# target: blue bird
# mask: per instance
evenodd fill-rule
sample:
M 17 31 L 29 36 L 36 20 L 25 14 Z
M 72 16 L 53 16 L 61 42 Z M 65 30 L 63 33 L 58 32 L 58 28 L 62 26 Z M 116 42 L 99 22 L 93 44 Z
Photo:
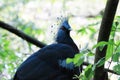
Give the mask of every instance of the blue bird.
M 73 58 L 75 54 L 79 53 L 79 49 L 78 48 L 70 36 L 70 32 L 71 28 L 69 24 L 67 19 L 65 19 L 61 24 L 57 34 L 56 39 L 55 38 L 56 43 L 49 45 L 45 47 L 44 47 L 38 51 L 33 54 L 24 61 L 19 67 L 16 72 L 13 80 L 76 80 L 78 79 L 73 79 L 73 77 L 75 74 L 78 75 L 80 74 L 79 69 L 79 68 L 74 66 L 73 63 L 66 64 L 66 60 L 69 56 L 69 58 Z

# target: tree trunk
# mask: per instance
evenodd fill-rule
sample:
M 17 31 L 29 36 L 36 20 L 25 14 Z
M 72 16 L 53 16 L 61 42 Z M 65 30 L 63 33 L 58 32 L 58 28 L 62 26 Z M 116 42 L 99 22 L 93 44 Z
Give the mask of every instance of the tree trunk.
M 109 39 L 110 34 L 112 26 L 112 25 L 114 18 L 117 7 L 119 0 L 108 0 L 106 6 L 105 11 L 103 16 L 102 21 L 100 28 L 98 39 L 98 42 L 104 41 L 108 41 Z M 100 66 L 102 67 L 97 67 L 95 70 L 94 80 L 107 80 L 108 79 L 108 75 L 106 78 L 107 72 L 104 71 L 104 65 Z M 107 48 L 107 46 L 105 46 L 101 52 L 98 47 L 96 50 L 95 59 L 94 63 L 97 63 L 101 58 L 105 57 Z

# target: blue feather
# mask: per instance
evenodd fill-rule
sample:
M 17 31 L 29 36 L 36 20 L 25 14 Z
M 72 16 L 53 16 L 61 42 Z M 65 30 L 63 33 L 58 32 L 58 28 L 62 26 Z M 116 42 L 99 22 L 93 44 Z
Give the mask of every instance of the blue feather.
M 74 68 L 74 64 L 72 63 L 68 63 L 70 64 L 66 63 L 66 60 L 59 60 L 58 62 L 60 67 L 70 70 L 73 70 Z

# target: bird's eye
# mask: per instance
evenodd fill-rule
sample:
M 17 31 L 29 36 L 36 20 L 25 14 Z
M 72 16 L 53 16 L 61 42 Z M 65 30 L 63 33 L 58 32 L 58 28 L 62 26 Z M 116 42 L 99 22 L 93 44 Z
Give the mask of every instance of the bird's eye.
M 63 30 L 68 30 L 63 26 L 60 28 Z

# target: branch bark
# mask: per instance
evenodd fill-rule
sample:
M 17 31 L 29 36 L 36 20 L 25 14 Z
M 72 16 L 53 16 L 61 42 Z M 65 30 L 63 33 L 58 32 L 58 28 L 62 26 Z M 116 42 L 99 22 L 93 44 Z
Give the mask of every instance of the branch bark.
M 119 0 L 108 0 L 106 6 L 105 11 L 103 16 L 102 21 L 100 28 L 98 39 L 98 43 L 102 41 L 108 41 L 109 39 L 110 34 L 112 26 L 112 25 L 114 18 L 117 7 Z M 106 72 L 104 70 L 104 65 L 100 66 L 102 67 L 97 67 L 95 70 L 94 80 L 107 80 L 105 79 L 106 77 Z M 93 62 L 97 63 L 101 58 L 105 57 L 107 48 L 107 46 L 105 46 L 101 52 L 98 47 L 96 50 L 95 59 L 95 61 Z
M 3 22 L 4 21 L 0 21 L 0 27 L 9 31 L 15 34 L 28 42 L 29 42 L 37 46 L 38 47 L 43 48 L 41 47 L 47 46 L 45 44 L 41 42 L 36 39 L 31 37 L 19 30 L 8 24 Z

